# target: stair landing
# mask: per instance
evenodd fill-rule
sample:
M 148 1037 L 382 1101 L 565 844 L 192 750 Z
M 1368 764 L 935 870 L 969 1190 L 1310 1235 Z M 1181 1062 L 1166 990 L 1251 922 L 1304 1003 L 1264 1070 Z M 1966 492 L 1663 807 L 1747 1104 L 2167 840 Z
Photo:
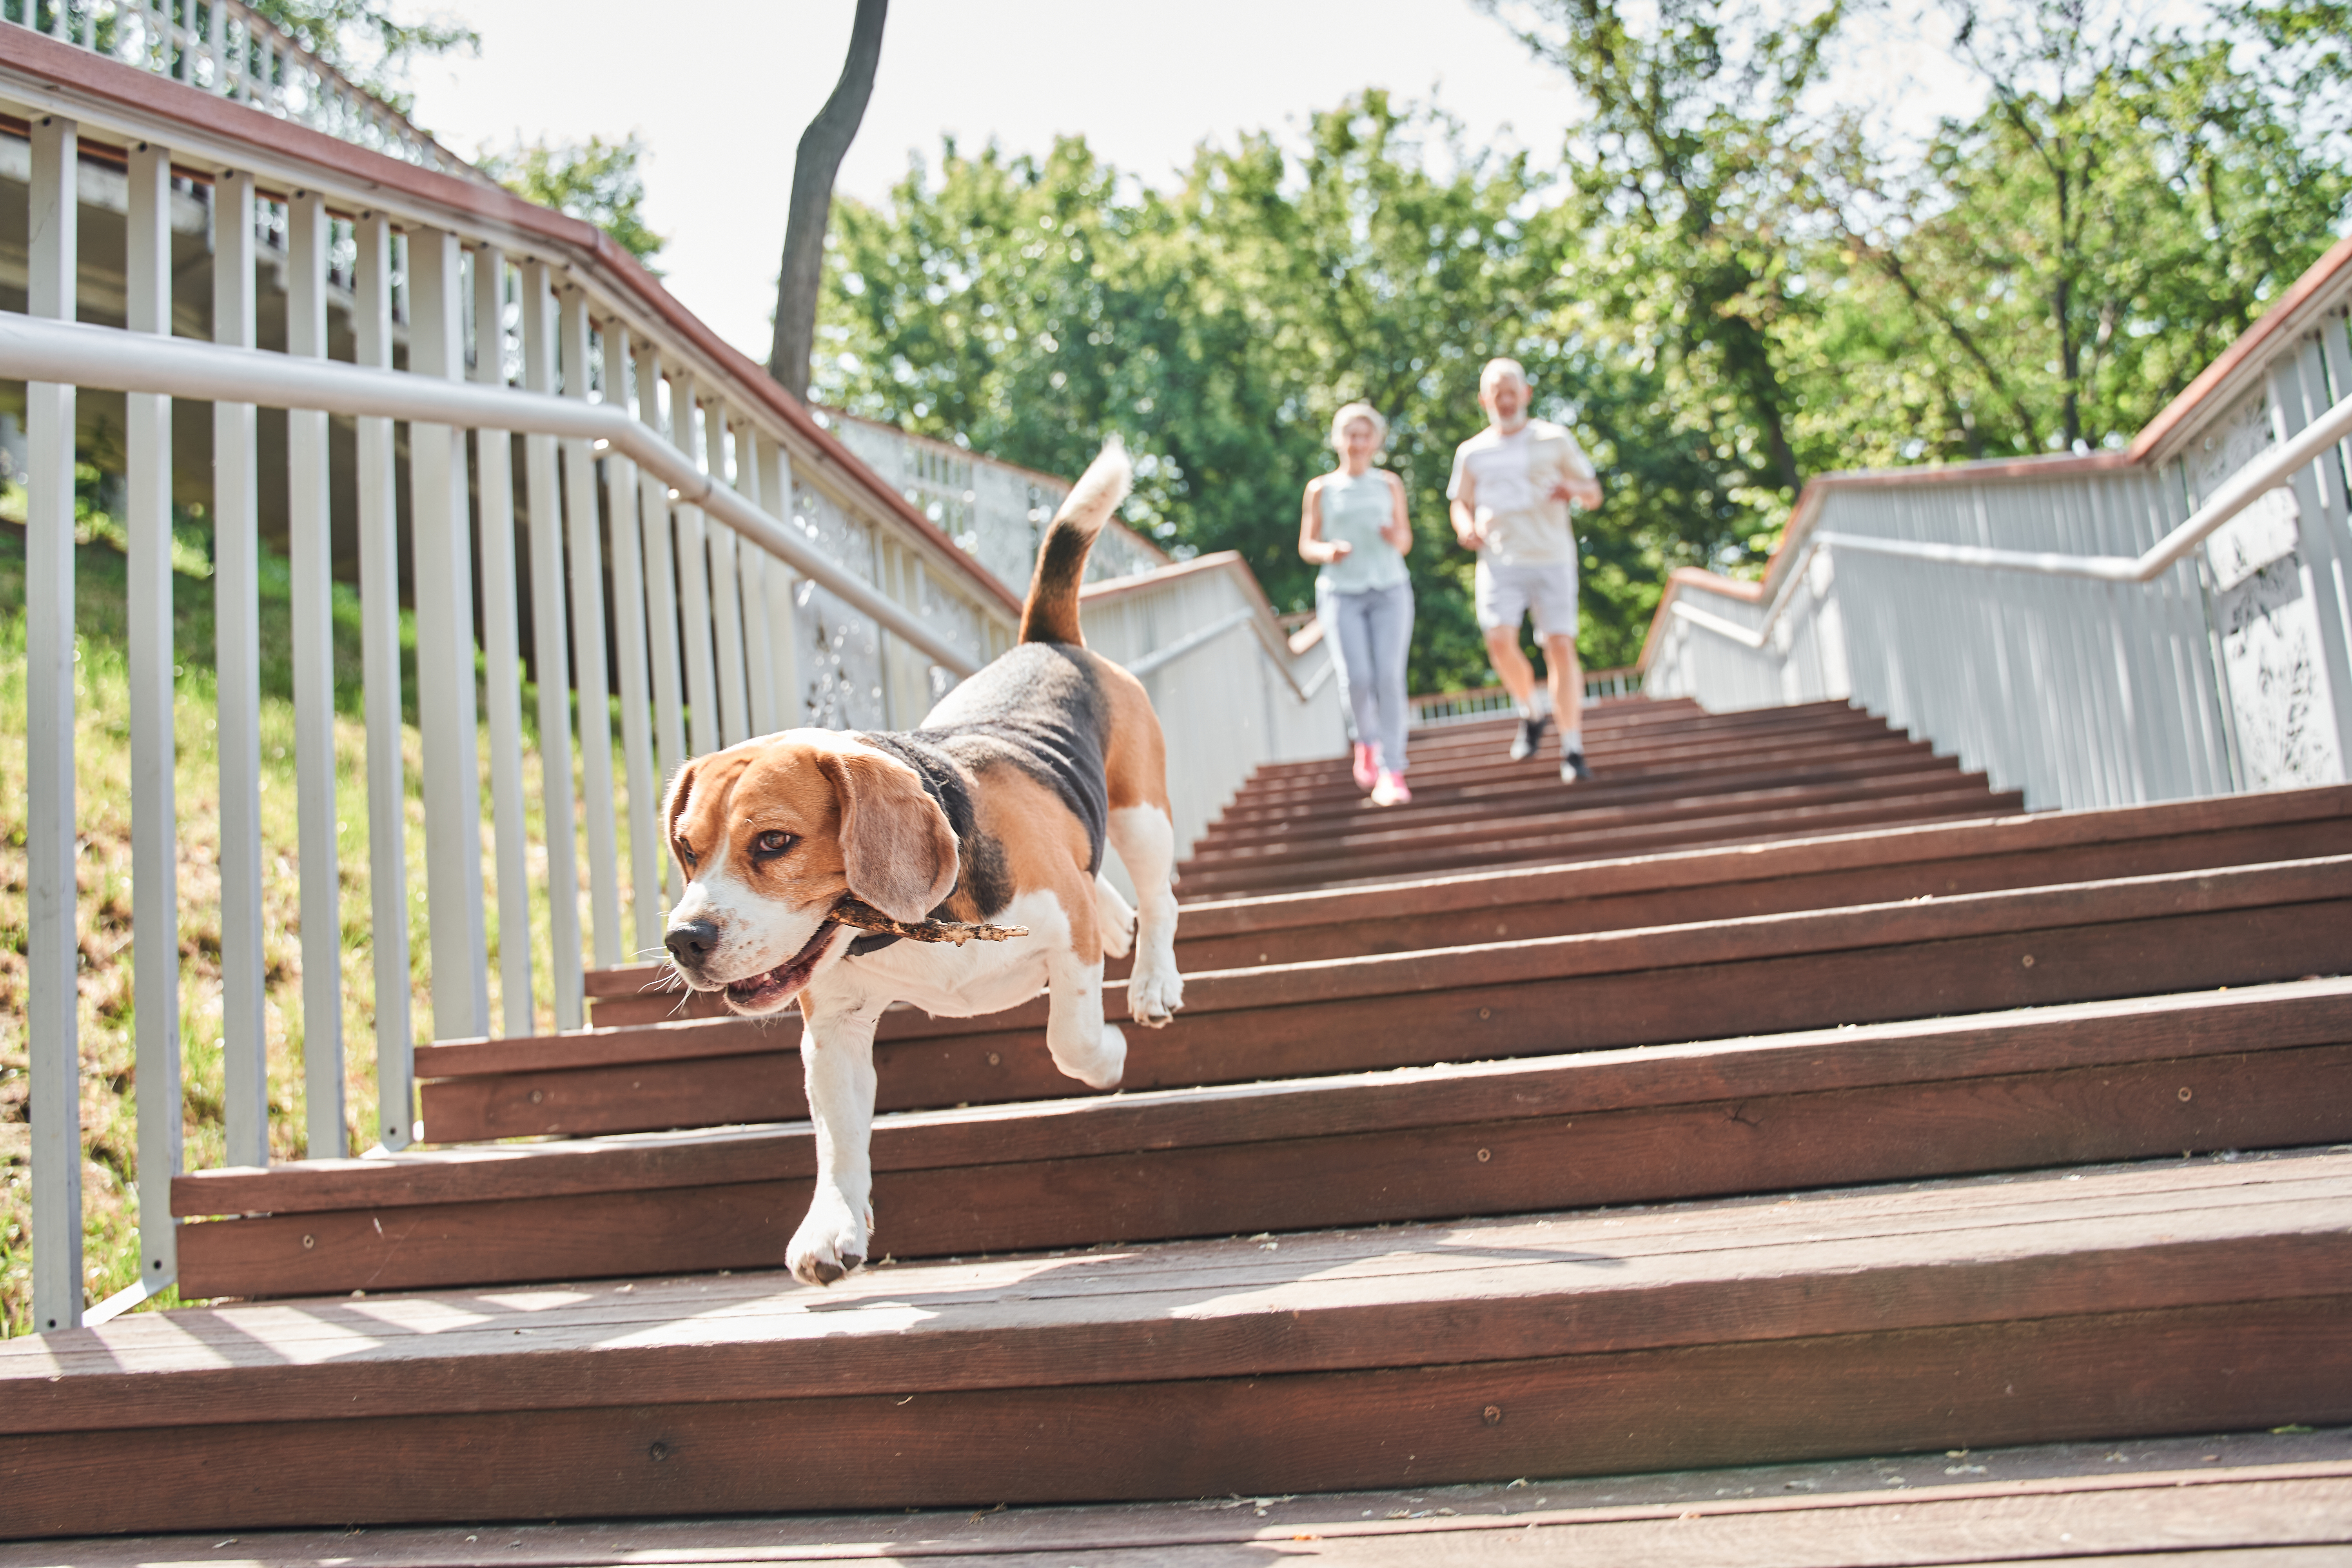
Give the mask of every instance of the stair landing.
M 2113 1443 L 2042 1445 L 1804 1464 L 1311 1495 L 1242 1495 L 1165 1503 L 688 1520 L 390 1528 L 77 1540 L 0 1555 L 0 1563 L 113 1568 L 200 1563 L 228 1568 L 631 1568 L 645 1564 L 945 1558 L 1028 1568 L 1082 1561 L 1095 1568 L 1211 1568 L 1293 1555 L 1359 1568 L 1517 1561 L 1644 1563 L 1664 1568 L 1874 1568 L 1890 1563 L 2096 1561 L 2169 1568 L 2337 1568 L 2352 1538 L 2352 1427 Z

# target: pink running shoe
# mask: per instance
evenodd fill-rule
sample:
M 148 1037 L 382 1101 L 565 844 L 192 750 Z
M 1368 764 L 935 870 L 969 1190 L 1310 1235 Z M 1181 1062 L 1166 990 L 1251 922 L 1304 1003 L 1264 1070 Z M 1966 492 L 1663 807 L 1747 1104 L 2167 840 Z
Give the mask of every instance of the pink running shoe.
M 1358 742 L 1353 746 L 1352 760 L 1353 778 L 1359 788 L 1369 792 L 1374 788 L 1381 772 L 1378 752 L 1371 744 Z
M 1383 768 L 1380 772 L 1370 797 L 1374 804 L 1383 807 L 1409 804 L 1412 796 L 1402 776 Z

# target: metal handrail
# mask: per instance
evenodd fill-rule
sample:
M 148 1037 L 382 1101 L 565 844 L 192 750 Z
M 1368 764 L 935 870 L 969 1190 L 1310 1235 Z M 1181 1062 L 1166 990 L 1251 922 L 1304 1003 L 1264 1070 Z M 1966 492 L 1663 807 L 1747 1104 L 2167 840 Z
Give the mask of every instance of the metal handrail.
M 1671 609 L 1678 619 L 1752 649 L 1762 650 L 1790 604 L 1811 558 L 1823 549 L 1843 549 L 1944 564 L 2070 577 L 2116 584 L 2147 584 L 2162 575 L 2205 539 L 2271 491 L 2286 487 L 2294 473 L 2352 434 L 2352 395 L 2346 396 L 2299 433 L 2232 475 L 2204 505 L 2139 556 L 2091 556 L 1907 541 L 1829 531 L 1812 533 L 1787 569 L 1762 621 L 1752 630 L 1675 599 Z
M 874 619 L 960 677 L 973 674 L 979 663 L 904 609 L 801 540 L 785 523 L 755 506 L 618 405 L 465 382 L 0 312 L 0 377 L 221 403 L 246 404 L 604 442 L 672 488 L 677 505 L 700 507 L 793 569 Z

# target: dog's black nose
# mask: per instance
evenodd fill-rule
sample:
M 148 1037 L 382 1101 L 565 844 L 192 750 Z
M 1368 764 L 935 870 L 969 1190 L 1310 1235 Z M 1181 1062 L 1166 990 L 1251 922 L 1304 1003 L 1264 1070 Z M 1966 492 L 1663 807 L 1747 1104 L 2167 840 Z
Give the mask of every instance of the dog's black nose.
M 706 961 L 718 944 L 720 931 L 715 923 L 702 920 L 672 925 L 666 932 L 665 944 L 677 963 L 686 965 L 698 965 Z

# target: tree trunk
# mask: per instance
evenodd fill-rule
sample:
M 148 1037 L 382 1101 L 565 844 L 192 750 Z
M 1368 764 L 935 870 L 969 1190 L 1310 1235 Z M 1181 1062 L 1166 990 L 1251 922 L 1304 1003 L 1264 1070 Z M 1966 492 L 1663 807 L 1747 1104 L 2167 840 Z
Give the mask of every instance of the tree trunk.
M 859 0 L 843 72 L 827 101 L 806 128 L 798 145 L 780 275 L 769 375 L 796 397 L 805 401 L 810 378 L 814 330 L 833 185 L 840 164 L 862 121 L 877 67 L 887 0 Z

